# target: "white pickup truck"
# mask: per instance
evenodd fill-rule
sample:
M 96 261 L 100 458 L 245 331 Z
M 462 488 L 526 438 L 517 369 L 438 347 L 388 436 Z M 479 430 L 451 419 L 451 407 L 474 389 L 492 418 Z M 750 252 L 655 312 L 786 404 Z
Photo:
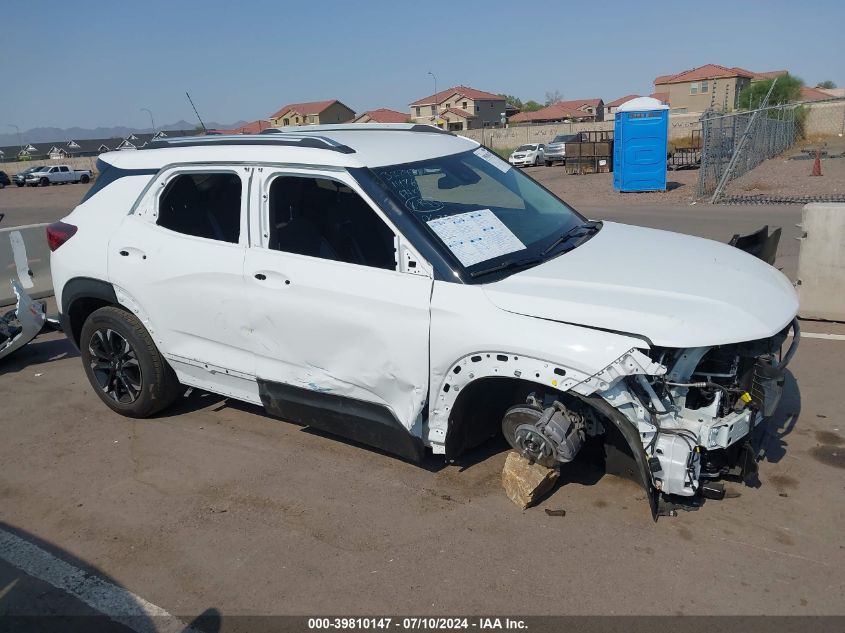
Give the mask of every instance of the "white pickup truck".
M 25 179 L 25 183 L 30 186 L 46 186 L 52 184 L 80 183 L 88 183 L 93 176 L 91 170 L 75 170 L 66 165 L 55 165 L 53 166 L 45 166 L 39 170 L 29 173 Z

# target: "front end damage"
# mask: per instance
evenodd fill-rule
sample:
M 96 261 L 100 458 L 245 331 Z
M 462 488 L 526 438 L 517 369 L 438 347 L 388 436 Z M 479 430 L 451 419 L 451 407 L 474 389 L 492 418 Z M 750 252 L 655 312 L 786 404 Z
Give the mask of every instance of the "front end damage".
M 570 389 L 575 398 L 561 398 L 549 393 L 542 401 L 532 394 L 525 406 L 511 407 L 503 421 L 503 428 L 512 445 L 526 457 L 547 465 L 570 462 L 589 436 L 609 438 L 608 423 L 614 427 L 612 435 L 623 437 L 636 463 L 635 471 L 646 489 L 655 517 L 686 497 L 687 503 L 701 497 L 720 498 L 724 496 L 723 478 L 752 482 L 756 480 L 758 452 L 751 440 L 754 428 L 774 413 L 781 398 L 787 366 L 796 351 L 800 334 L 796 320 L 772 338 L 734 344 L 682 349 L 652 348 L 646 354 L 633 350 L 594 377 Z
M 24 346 L 37 336 L 45 327 L 47 320 L 44 304 L 29 297 L 19 283 L 15 281 L 10 281 L 17 300 L 15 309 L 0 314 L 0 360 Z

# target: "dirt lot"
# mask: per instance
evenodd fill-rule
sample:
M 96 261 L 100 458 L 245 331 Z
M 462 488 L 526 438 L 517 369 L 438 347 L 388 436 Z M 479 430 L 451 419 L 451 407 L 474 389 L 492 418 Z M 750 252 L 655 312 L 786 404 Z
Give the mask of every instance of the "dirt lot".
M 101 404 L 86 382 L 76 350 L 58 334 L 43 336 L 0 365 L 1 441 L 0 455 L 0 531 L 14 531 L 98 577 L 102 575 L 169 613 L 190 616 L 212 607 L 222 613 L 221 631 L 234 630 L 232 616 L 247 614 L 643 614 L 844 614 L 845 513 L 843 509 L 845 422 L 838 397 L 845 368 L 845 340 L 805 338 L 792 366 L 784 399 L 768 431 L 759 489 L 731 485 L 736 496 L 653 524 L 640 488 L 577 462 L 565 469 L 561 485 L 537 508 L 522 513 L 506 499 L 499 484 L 505 446 L 494 442 L 448 467 L 432 456 L 421 468 L 380 453 L 263 416 L 259 408 L 196 392 L 156 419 L 137 421 L 115 415 Z M 801 207 L 715 207 L 700 205 L 623 205 L 589 195 L 586 177 L 559 176 L 549 169 L 549 185 L 592 215 L 724 239 L 767 222 L 786 228 L 780 265 L 794 275 L 795 229 Z M 65 609 L 65 596 L 0 562 L 0 609 Z M 68 187 L 0 192 L 27 200 L 34 216 L 52 220 L 66 213 L 83 189 Z M 843 334 L 845 327 L 805 322 L 804 331 Z M 565 517 L 546 516 L 546 509 L 566 509 Z M 21 209 L 19 220 L 34 221 Z
M 6 214 L 0 228 L 20 225 L 50 222 L 56 221 L 71 211 L 79 202 L 93 184 L 83 184 L 79 183 L 35 188 L 27 187 L 8 186 L 0 191 L 0 213 Z
M 698 174 L 698 170 L 683 170 L 669 173 L 667 183 L 668 190 L 664 192 L 636 192 L 620 193 L 615 191 L 612 184 L 613 174 L 566 175 L 564 167 L 556 165 L 551 167 L 528 167 L 525 171 L 548 188 L 578 208 L 582 206 L 641 206 L 690 204 L 694 200 Z
M 813 161 L 811 155 L 801 151 L 804 146 L 800 146 L 783 156 L 766 161 L 751 171 L 730 183 L 726 189 L 726 195 L 799 196 L 845 194 L 845 157 L 842 153 L 845 148 L 830 146 L 831 157 L 821 159 L 822 177 L 812 177 Z M 811 149 L 815 146 L 807 145 L 805 149 Z

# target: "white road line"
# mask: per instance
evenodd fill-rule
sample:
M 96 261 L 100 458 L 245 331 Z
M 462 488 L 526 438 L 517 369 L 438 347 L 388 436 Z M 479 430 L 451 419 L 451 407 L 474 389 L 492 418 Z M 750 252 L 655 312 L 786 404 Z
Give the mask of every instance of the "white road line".
M 822 333 L 802 332 L 801 333 L 801 338 L 812 338 L 830 340 L 845 340 L 845 335 L 838 334 Z
M 28 574 L 68 593 L 109 618 L 130 628 L 139 633 L 185 633 L 191 631 L 178 619 L 159 607 L 123 588 L 88 573 L 56 557 L 26 540 L 0 528 L 0 558 Z

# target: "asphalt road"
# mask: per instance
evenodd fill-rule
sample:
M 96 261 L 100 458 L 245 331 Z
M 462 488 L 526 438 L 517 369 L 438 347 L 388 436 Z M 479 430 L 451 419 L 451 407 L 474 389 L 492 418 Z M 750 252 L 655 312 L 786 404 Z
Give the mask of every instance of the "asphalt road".
M 845 420 L 838 397 L 845 368 L 845 341 L 806 337 L 793 362 L 784 400 L 768 430 L 758 489 L 729 485 L 735 496 L 653 524 L 640 487 L 578 463 L 565 467 L 561 485 L 537 508 L 521 512 L 502 493 L 499 478 L 505 454 L 502 443 L 486 445 L 453 466 L 432 457 L 421 467 L 263 415 L 259 408 L 196 392 L 154 420 L 133 420 L 117 416 L 100 403 L 84 377 L 76 350 L 57 333 L 41 337 L 0 365 L 0 523 L 0 551 L 29 561 L 12 539 L 3 550 L 3 535 L 11 532 L 86 571 L 84 585 L 102 579 L 185 621 L 212 608 L 223 631 L 236 629 L 236 616 L 248 614 L 775 614 L 845 614 L 845 519 L 842 502 L 845 485 Z M 781 263 L 789 273 L 797 253 L 794 225 L 800 220 L 800 207 L 725 207 L 595 208 L 580 205 L 587 215 L 725 239 L 768 222 L 785 227 Z M 0 613 L 20 613 L 64 604 L 62 592 L 44 588 L 18 567 L 0 564 Z M 21 196 L 49 194 L 12 218 L 25 222 L 54 220 L 64 214 L 82 188 L 20 189 Z M 845 333 L 830 324 L 804 323 L 804 331 Z M 565 517 L 546 516 L 545 509 L 566 509 Z

